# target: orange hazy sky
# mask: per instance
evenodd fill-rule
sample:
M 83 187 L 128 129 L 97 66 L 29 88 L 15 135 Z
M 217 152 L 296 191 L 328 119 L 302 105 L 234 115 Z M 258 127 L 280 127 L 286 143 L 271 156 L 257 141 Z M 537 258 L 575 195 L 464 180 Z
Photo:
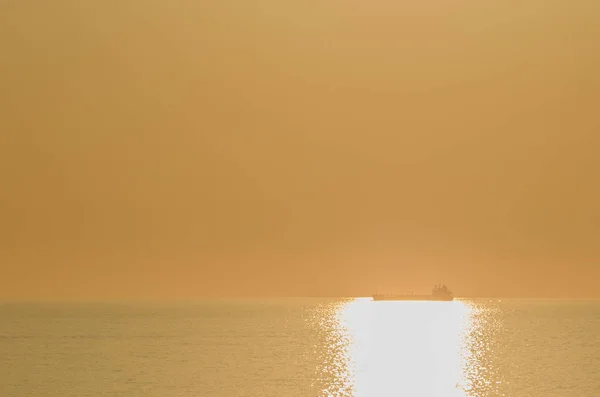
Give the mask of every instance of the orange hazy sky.
M 50 1 L 4 1 L 0 6 L 0 293 L 1 299 L 180 297 L 211 295 L 367 295 L 378 291 L 425 291 L 442 279 L 460 296 L 600 297 L 600 67 L 600 8 L 597 0 L 454 0 L 301 0 Z

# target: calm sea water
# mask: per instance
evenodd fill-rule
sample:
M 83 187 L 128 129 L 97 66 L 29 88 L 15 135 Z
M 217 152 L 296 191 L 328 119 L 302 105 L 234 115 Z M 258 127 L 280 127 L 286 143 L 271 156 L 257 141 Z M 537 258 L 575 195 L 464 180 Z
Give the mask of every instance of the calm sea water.
M 230 300 L 187 303 L 120 303 L 90 304 L 62 303 L 42 304 L 0 303 L 0 397 L 98 397 L 102 396 L 195 397 L 207 396 L 226 397 L 246 396 L 285 397 L 352 396 L 358 397 L 417 396 L 438 397 L 483 396 L 600 397 L 600 301 L 515 301 L 481 300 L 446 302 L 373 302 L 368 299 L 336 300 Z

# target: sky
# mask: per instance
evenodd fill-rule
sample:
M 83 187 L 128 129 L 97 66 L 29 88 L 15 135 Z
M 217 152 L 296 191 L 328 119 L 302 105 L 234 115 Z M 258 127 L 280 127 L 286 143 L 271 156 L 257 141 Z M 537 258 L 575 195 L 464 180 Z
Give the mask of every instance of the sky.
M 600 298 L 600 106 L 600 10 L 595 1 L 385 0 L 246 0 L 100 1 L 94 0 L 8 1 L 0 6 L 0 299 L 190 298 L 204 296 L 367 296 L 375 292 L 427 292 L 437 281 L 447 283 L 457 296 Z

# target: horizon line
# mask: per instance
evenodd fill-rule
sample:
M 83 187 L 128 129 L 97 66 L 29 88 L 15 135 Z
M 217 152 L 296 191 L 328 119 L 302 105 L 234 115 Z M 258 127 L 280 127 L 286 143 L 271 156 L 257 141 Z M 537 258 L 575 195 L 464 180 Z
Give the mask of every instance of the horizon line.
M 371 299 L 373 296 L 329 296 L 325 295 L 321 296 L 308 296 L 292 295 L 270 296 L 254 296 L 224 295 L 222 296 L 204 296 L 182 297 L 78 297 L 59 297 L 37 298 L 10 298 L 8 297 L 0 298 L 0 304 L 9 303 L 85 303 L 135 302 L 181 302 L 229 300 L 263 300 L 292 299 L 338 299 L 342 300 L 355 299 Z M 455 296 L 454 299 L 458 301 L 463 300 L 524 300 L 567 301 L 593 301 L 600 300 L 600 297 L 562 297 L 542 296 L 536 297 L 520 296 Z

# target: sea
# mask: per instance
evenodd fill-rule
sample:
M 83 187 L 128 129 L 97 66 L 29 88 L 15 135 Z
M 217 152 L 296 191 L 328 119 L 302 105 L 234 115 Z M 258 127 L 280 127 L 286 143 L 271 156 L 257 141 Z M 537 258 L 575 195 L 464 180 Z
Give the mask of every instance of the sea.
M 175 302 L 0 303 L 0 397 L 363 397 L 493 397 L 600 397 L 600 301 L 474 299 L 449 302 L 374 302 L 368 298 L 328 299 L 240 299 Z

